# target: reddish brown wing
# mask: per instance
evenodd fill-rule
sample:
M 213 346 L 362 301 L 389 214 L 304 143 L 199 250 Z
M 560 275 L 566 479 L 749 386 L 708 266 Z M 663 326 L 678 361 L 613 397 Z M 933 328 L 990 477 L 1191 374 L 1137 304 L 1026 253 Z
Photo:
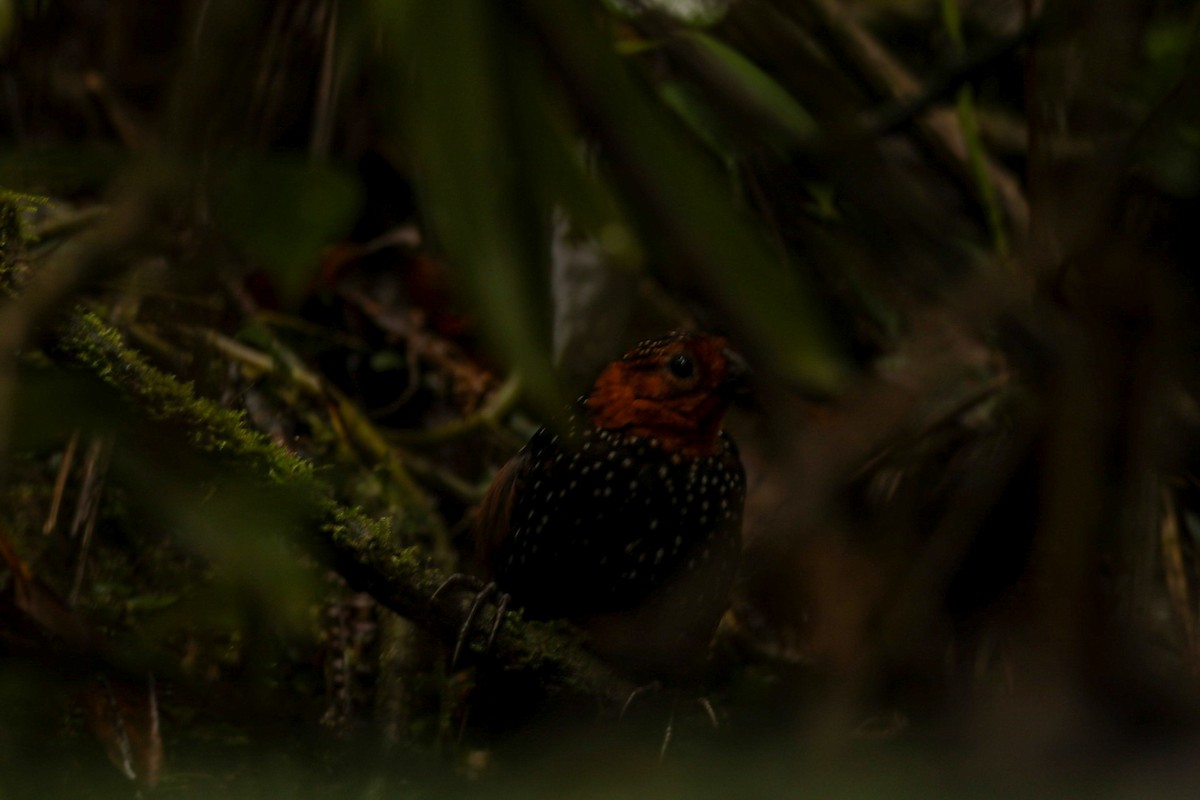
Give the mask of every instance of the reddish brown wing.
M 493 556 L 510 534 L 512 529 L 511 520 L 516 497 L 521 490 L 528 472 L 530 460 L 526 452 L 522 451 L 509 460 L 496 475 L 479 508 L 475 523 L 474 538 L 476 549 L 475 555 L 480 566 L 487 571 L 489 577 L 493 577 Z

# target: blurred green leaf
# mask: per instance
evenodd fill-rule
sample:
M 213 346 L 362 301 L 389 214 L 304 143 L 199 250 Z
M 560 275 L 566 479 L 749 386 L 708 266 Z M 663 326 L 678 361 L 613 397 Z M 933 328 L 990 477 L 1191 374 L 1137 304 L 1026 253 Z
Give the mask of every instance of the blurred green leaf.
M 40 146 L 28 148 L 0 148 L 0 185 L 41 194 L 67 196 L 102 192 L 105 185 L 111 181 L 128 159 L 128 154 L 106 143 L 89 143 L 77 146 Z
M 207 609 L 229 624 L 256 617 L 269 618 L 272 625 L 294 633 L 306 630 L 320 585 L 291 543 L 312 515 L 311 499 L 224 468 L 219 472 L 205 467 L 206 461 L 182 455 L 167 468 L 161 452 L 135 444 L 117 450 L 113 463 L 143 519 L 213 565 L 211 595 L 223 601 L 224 609 Z
M 386 349 L 378 350 L 371 354 L 369 361 L 371 369 L 377 372 L 383 372 L 395 370 L 402 370 L 408 367 L 408 361 L 406 357 L 395 349 L 388 348 Z
M 1133 76 L 1133 96 L 1148 108 L 1165 102 L 1174 110 L 1186 110 L 1191 104 L 1177 96 L 1172 99 L 1172 93 L 1194 80 L 1195 64 L 1200 63 L 1200 41 L 1196 29 L 1200 18 L 1193 14 L 1193 21 L 1169 18 L 1157 20 L 1147 28 L 1142 42 L 1143 58 L 1139 68 Z
M 157 612 L 170 607 L 180 602 L 180 595 L 176 593 L 164 593 L 160 594 L 149 594 L 132 597 L 125 601 L 124 608 L 126 612 L 136 614 Z
M 528 80 L 527 50 L 531 45 L 525 30 L 513 24 L 506 6 L 482 0 L 462 0 L 454 3 L 424 4 L 409 13 L 405 26 L 387 25 L 402 39 L 392 45 L 410 61 L 412 80 L 406 124 L 412 139 L 416 184 L 434 231 L 471 298 L 490 341 L 498 343 L 511 358 L 532 398 L 549 414 L 559 406 L 558 393 L 548 358 L 549 322 L 546 259 L 547 210 L 538 201 L 544 197 L 532 182 L 529 160 L 557 146 L 552 125 L 543 124 L 540 132 L 520 123 L 518 116 L 542 106 L 541 86 Z
M 70 432 L 77 429 L 100 433 L 128 431 L 136 427 L 137 421 L 128 406 L 115 391 L 98 380 L 82 373 L 56 369 L 28 369 L 19 372 L 13 430 L 13 446 L 15 451 L 36 452 L 61 443 Z M 79 402 L 85 396 L 88 402 Z
M 0 53 L 7 51 L 12 36 L 15 23 L 15 10 L 13 0 L 0 0 Z
M 781 145 L 795 145 L 814 141 L 818 132 L 815 122 L 806 110 L 781 85 L 749 59 L 732 47 L 701 31 L 689 30 L 680 35 L 698 46 L 705 56 L 712 59 L 719 67 L 730 84 L 756 112 L 755 116 L 764 120 L 774 129 L 773 133 L 783 138 Z
M 1153 141 L 1154 147 L 1145 148 L 1140 166 L 1142 173 L 1167 195 L 1179 198 L 1192 198 L 1200 194 L 1200 128 L 1182 122 L 1160 131 Z
M 249 157 L 230 168 L 214 199 L 215 212 L 231 239 L 268 269 L 287 300 L 295 301 L 307 286 L 318 269 L 320 250 L 348 232 L 361 204 L 361 192 L 357 181 L 348 173 L 324 163 L 280 156 Z
M 138 510 L 133 515 L 156 531 L 170 536 L 214 565 L 214 577 L 231 606 L 224 616 L 268 612 L 282 629 L 304 630 L 317 587 L 291 543 L 312 514 L 312 498 L 253 479 L 219 460 L 198 457 L 183 437 L 170 429 L 148 423 L 113 389 L 78 373 L 45 369 L 23 371 L 19 384 L 15 445 L 21 450 L 38 450 L 59 445 L 71 430 L 112 433 L 116 440 L 112 468 Z
M 689 269 L 688 279 L 697 283 L 712 302 L 724 309 L 742 339 L 760 352 L 785 379 L 825 390 L 834 389 L 842 380 L 846 365 L 828 333 L 819 301 L 800 272 L 771 251 L 763 235 L 731 196 L 725 176 L 682 128 L 675 125 L 645 89 L 635 83 L 607 37 L 583 7 L 544 0 L 527 0 L 525 5 L 547 44 L 548 57 L 582 120 L 600 141 L 603 153 L 634 219 L 641 223 L 649 241 L 662 242 L 662 252 Z
M 674 111 L 705 144 L 724 161 L 729 162 L 737 158 L 740 154 L 726 124 L 693 86 L 681 81 L 669 81 L 661 84 L 660 91 L 663 102 Z
M 556 394 L 548 361 L 549 305 L 546 270 L 547 220 L 557 202 L 591 219 L 583 228 L 619 229 L 621 217 L 605 206 L 603 182 L 570 157 L 567 142 L 580 123 L 601 142 L 600 175 L 611 176 L 642 236 L 673 261 L 696 268 L 692 280 L 735 321 L 738 333 L 773 360 L 785 378 L 829 390 L 839 382 L 844 366 L 824 329 L 818 304 L 793 266 L 782 263 L 737 205 L 727 179 L 682 127 L 671 124 L 664 108 L 632 80 L 612 41 L 583 6 L 529 0 L 523 8 L 473 0 L 451 4 L 378 6 L 381 15 L 393 8 L 396 17 L 381 20 L 381 27 L 399 38 L 394 47 L 411 77 L 405 135 L 411 137 L 413 170 L 427 216 L 475 305 L 490 341 L 501 344 L 525 379 L 528 390 L 547 413 Z M 768 77 L 738 54 L 703 37 L 697 42 L 790 137 L 804 137 L 813 130 L 806 114 Z

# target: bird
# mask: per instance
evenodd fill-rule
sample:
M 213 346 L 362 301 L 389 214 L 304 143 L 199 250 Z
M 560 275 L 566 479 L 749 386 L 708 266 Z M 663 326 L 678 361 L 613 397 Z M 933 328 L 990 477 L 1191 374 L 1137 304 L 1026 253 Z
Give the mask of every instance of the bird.
M 746 480 L 738 449 L 722 425 L 734 398 L 746 388 L 747 365 L 722 336 L 678 330 L 643 342 L 603 368 L 589 391 L 574 404 L 560 427 L 543 427 L 498 471 L 480 506 L 473 529 L 477 560 L 487 574 L 489 587 L 501 594 L 501 612 L 510 600 L 532 619 L 564 619 L 585 630 L 591 650 L 622 673 L 649 681 L 680 680 L 697 675 L 728 602 L 739 558 Z

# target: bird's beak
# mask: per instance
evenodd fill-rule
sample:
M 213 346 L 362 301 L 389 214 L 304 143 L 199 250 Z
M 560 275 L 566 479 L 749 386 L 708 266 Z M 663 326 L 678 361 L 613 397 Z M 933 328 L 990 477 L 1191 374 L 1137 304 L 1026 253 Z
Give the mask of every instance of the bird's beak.
M 749 393 L 750 383 L 752 372 L 744 358 L 739 354 L 728 348 L 724 348 L 721 352 L 726 361 L 726 373 L 718 387 L 719 392 L 729 397 L 743 396 Z

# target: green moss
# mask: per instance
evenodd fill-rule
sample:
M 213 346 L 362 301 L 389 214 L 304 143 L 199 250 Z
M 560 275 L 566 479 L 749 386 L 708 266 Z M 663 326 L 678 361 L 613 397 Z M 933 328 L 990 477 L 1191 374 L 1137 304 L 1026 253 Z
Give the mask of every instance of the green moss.
M 390 558 L 397 568 L 406 570 L 424 567 L 425 557 L 420 548 L 412 546 L 395 551 Z
M 373 518 L 368 516 L 359 508 L 342 506 L 330 501 L 322 511 L 330 521 L 324 525 L 324 532 L 335 546 L 346 547 L 362 552 L 388 552 L 394 548 L 394 535 L 390 519 L 384 518 Z
M 253 429 L 247 424 L 243 413 L 223 408 L 206 398 L 197 396 L 191 383 L 181 381 L 148 364 L 140 353 L 126 346 L 119 332 L 105 323 L 94 312 L 84 311 L 71 316 L 60 339 L 60 347 L 93 371 L 108 383 L 138 399 L 143 410 L 152 418 L 177 423 L 185 430 L 189 439 L 198 449 L 247 462 L 277 483 L 292 483 L 298 480 L 315 482 L 315 470 L 310 462 L 286 451 L 264 434 Z
M 136 351 L 127 346 L 119 332 L 90 311 L 79 310 L 61 326 L 58 351 L 92 371 L 126 395 L 131 396 L 148 416 L 180 426 L 197 449 L 236 460 L 242 465 L 313 499 L 321 547 L 332 550 L 346 577 L 358 588 L 371 592 L 384 605 L 424 627 L 446 634 L 461 625 L 461 615 L 452 597 L 432 603 L 433 592 L 445 579 L 445 573 L 433 567 L 429 549 L 419 544 L 400 547 L 397 542 L 420 542 L 422 538 L 396 528 L 420 528 L 419 514 L 409 514 L 407 508 L 397 508 L 403 514 L 375 517 L 356 507 L 347 507 L 336 501 L 332 487 L 318 477 L 312 463 L 294 455 L 248 425 L 244 413 L 227 410 L 196 394 L 192 386 L 152 366 Z M 580 648 L 579 639 L 553 624 L 525 622 L 514 612 L 504 623 L 493 652 L 508 669 L 533 669 L 545 675 L 548 682 L 570 690 L 612 699 L 624 697 L 632 689 Z
M 0 187 L 0 290 L 11 294 L 20 284 L 19 276 L 14 272 L 27 244 L 36 238 L 29 219 L 31 213 L 44 203 L 48 202 L 46 198 L 14 192 Z
M 48 202 L 48 198 L 40 196 L 22 193 L 0 188 L 0 248 L 11 245 L 23 245 L 36 239 L 29 218 L 29 214 Z
M 419 544 L 402 548 L 397 544 L 423 541 L 421 525 L 428 515 L 398 508 L 401 516 L 372 517 L 359 507 L 348 507 L 336 502 L 334 489 L 319 478 L 312 463 L 289 452 L 249 425 L 243 412 L 226 409 L 205 398 L 197 396 L 191 383 L 182 381 L 148 364 L 141 354 L 126 345 L 120 333 L 91 311 L 81 310 L 69 317 L 60 330 L 59 349 L 125 394 L 133 397 L 146 415 L 179 426 L 196 449 L 234 460 L 278 485 L 300 490 L 314 500 L 323 539 L 338 551 L 353 553 L 355 559 L 391 580 L 398 579 L 422 590 L 437 583 L 437 575 L 429 566 L 428 549 Z M 406 530 L 396 530 L 401 523 Z

